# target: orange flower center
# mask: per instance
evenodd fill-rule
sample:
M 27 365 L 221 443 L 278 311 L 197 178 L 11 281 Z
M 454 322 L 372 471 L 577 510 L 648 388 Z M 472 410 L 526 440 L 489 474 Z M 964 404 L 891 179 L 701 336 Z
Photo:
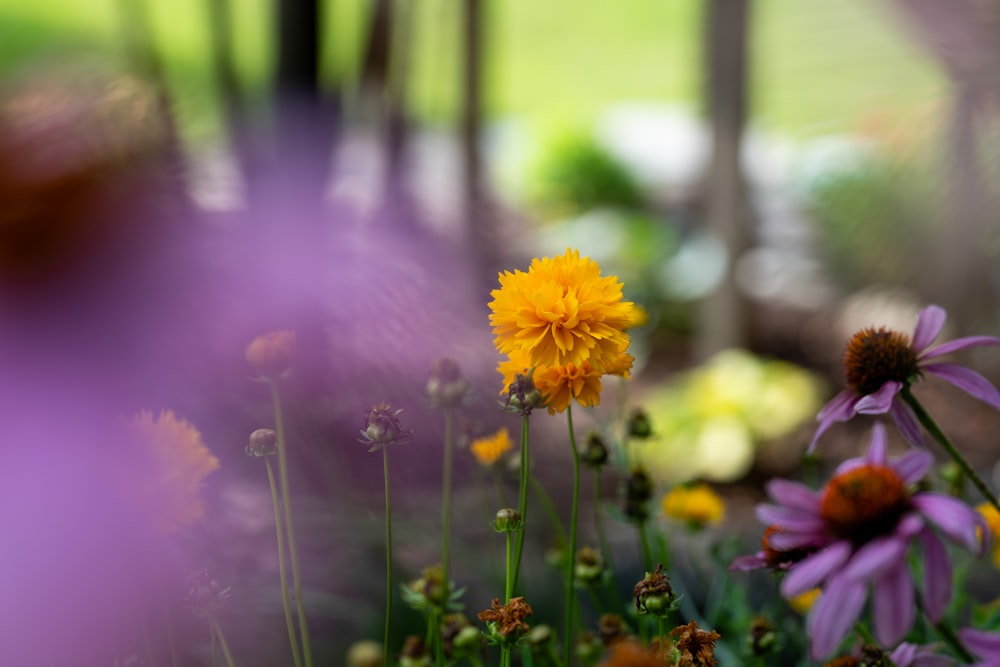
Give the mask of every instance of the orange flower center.
M 904 483 L 891 468 L 880 465 L 867 465 L 844 472 L 830 480 L 821 500 L 821 515 L 829 529 L 838 537 L 851 540 L 854 544 L 861 544 L 879 535 L 885 534 L 894 529 L 899 520 L 910 508 L 909 496 Z
M 918 372 L 916 352 L 912 348 L 907 335 L 881 327 L 877 329 L 870 327 L 857 332 L 848 343 L 843 360 L 848 386 L 858 394 L 862 396 L 874 393 L 886 382 L 891 381 L 906 382 Z

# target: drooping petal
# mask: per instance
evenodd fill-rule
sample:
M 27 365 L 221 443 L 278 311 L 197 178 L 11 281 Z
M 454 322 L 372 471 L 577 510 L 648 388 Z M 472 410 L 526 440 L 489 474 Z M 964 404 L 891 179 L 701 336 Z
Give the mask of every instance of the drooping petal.
M 824 528 L 813 532 L 805 532 L 791 533 L 777 532 L 771 535 L 768 540 L 772 548 L 779 551 L 786 551 L 796 549 L 819 549 L 831 543 L 832 539 Z
M 781 531 L 796 533 L 822 530 L 824 523 L 818 512 L 809 512 L 795 508 L 769 504 L 760 504 L 755 509 L 755 514 L 759 521 L 766 525 L 774 525 Z
M 925 371 L 934 374 L 974 397 L 990 405 L 996 409 L 1000 409 L 1000 393 L 985 377 L 970 369 L 957 364 L 941 362 L 921 366 Z
M 974 347 L 991 346 L 1000 346 L 1000 338 L 989 336 L 971 336 L 957 339 L 947 342 L 928 350 L 922 354 L 917 358 L 921 361 L 946 355 L 958 351 Z
M 952 574 L 950 562 L 944 545 L 931 530 L 925 529 L 920 533 L 919 538 L 922 544 L 924 553 L 923 580 L 923 600 L 926 612 L 930 620 L 935 624 L 940 620 L 951 597 L 952 591 Z
M 919 352 L 925 349 L 936 339 L 943 327 L 947 318 L 947 314 L 945 310 L 939 306 L 935 305 L 929 305 L 921 311 L 918 315 L 913 336 L 912 346 L 915 351 Z
M 910 450 L 890 464 L 892 468 L 900 478 L 907 486 L 915 483 L 922 479 L 932 467 L 934 462 L 934 457 L 928 450 Z
M 836 422 L 842 422 L 851 419 L 855 414 L 855 407 L 860 398 L 850 390 L 844 390 L 838 394 L 822 408 L 817 417 L 819 425 L 807 449 L 807 453 L 812 453 L 820 437 Z
M 875 392 L 861 398 L 855 406 L 855 411 L 860 414 L 884 414 L 890 411 L 895 395 L 902 389 L 902 383 L 897 381 L 887 381 Z
M 976 656 L 984 660 L 1000 661 L 1000 633 L 989 632 L 972 628 L 963 628 L 958 631 L 959 637 L 964 645 Z
M 916 607 L 914 603 L 915 596 L 913 583 L 906 561 L 902 560 L 881 576 L 875 585 L 873 593 L 872 610 L 874 620 L 873 624 L 876 637 L 882 645 L 893 645 L 899 642 L 912 626 L 915 619 Z
M 844 540 L 840 540 L 804 559 L 792 567 L 781 583 L 781 592 L 784 597 L 791 598 L 801 594 L 817 586 L 833 573 L 837 571 L 849 557 L 852 549 L 851 544 Z
M 911 408 L 905 403 L 899 400 L 894 400 L 890 408 L 889 413 L 904 437 L 907 441 L 916 446 L 921 447 L 925 444 L 920 426 Z
M 876 422 L 873 427 L 869 448 L 866 458 L 868 463 L 883 465 L 886 463 L 886 459 L 887 439 L 884 425 L 880 422 Z
M 890 535 L 874 538 L 858 549 L 844 568 L 841 577 L 853 581 L 869 581 L 881 576 L 904 560 L 907 548 L 906 542 L 895 535 Z
M 775 478 L 767 483 L 766 490 L 770 498 L 783 505 L 814 512 L 818 512 L 820 501 L 819 493 L 813 489 L 801 483 L 783 479 Z
M 741 571 L 745 572 L 760 569 L 766 566 L 766 554 L 762 550 L 752 555 L 746 555 L 735 558 L 729 566 L 728 570 L 735 571 Z
M 983 550 L 983 543 L 978 534 L 983 531 L 980 515 L 960 500 L 939 494 L 933 493 L 919 493 L 912 496 L 911 501 L 918 511 L 938 527 L 945 535 L 971 552 L 980 555 Z
M 824 658 L 834 651 L 857 620 L 866 598 L 866 585 L 862 583 L 849 583 L 838 577 L 829 582 L 810 613 L 807 623 L 807 632 L 810 638 L 810 657 L 817 662 L 822 662 Z

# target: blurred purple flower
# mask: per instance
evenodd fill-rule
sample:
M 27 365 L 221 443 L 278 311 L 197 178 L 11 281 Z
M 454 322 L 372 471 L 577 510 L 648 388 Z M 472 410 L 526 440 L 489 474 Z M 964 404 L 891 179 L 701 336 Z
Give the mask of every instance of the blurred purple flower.
M 957 664 L 954 658 L 937 652 L 939 645 L 920 645 L 903 642 L 888 656 L 895 667 L 952 667 Z
M 914 444 L 923 444 L 918 422 L 910 407 L 898 398 L 899 393 L 926 372 L 937 376 L 993 407 L 1000 409 L 1000 392 L 981 375 L 959 364 L 929 361 L 954 352 L 978 346 L 1000 346 L 1000 338 L 985 336 L 964 337 L 930 348 L 943 327 L 947 316 L 943 308 L 932 304 L 919 313 L 912 340 L 905 334 L 887 329 L 868 327 L 855 334 L 849 342 L 844 354 L 845 375 L 848 388 L 836 395 L 818 414 L 819 426 L 808 448 L 809 453 L 814 449 L 819 439 L 833 423 L 847 421 L 857 414 L 890 414 L 907 440 Z
M 965 628 L 958 631 L 958 635 L 963 644 L 975 657 L 979 658 L 981 662 L 974 663 L 973 667 L 1000 667 L 1000 633 L 983 631 L 972 628 Z
M 734 561 L 733 569 L 768 568 L 787 571 L 781 583 L 781 593 L 790 599 L 819 586 L 823 593 L 810 611 L 807 623 L 811 656 L 817 660 L 833 652 L 859 618 L 871 585 L 874 634 L 882 645 L 894 645 L 902 639 L 915 620 L 915 589 L 906 555 L 912 543 L 921 547 L 923 560 L 923 603 L 930 620 L 938 622 L 951 597 L 951 565 L 945 549 L 932 526 L 956 543 L 977 554 L 984 553 L 988 536 L 982 517 L 970 507 L 952 497 L 929 492 L 910 493 L 908 487 L 920 480 L 933 465 L 933 456 L 924 450 L 913 450 L 898 459 L 887 460 L 885 427 L 876 423 L 867 455 L 843 462 L 820 492 L 787 480 L 772 480 L 766 487 L 772 502 L 758 505 L 756 515 L 768 528 L 763 552 Z

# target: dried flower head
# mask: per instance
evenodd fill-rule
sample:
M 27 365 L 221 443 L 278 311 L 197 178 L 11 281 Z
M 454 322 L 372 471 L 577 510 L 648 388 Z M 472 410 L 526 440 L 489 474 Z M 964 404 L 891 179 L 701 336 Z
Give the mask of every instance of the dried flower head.
M 749 635 L 747 639 L 747 646 L 749 653 L 757 657 L 766 655 L 774 651 L 776 646 L 777 637 L 774 624 L 768 618 L 761 616 L 757 616 L 752 621 Z
M 399 657 L 399 661 L 400 667 L 429 667 L 432 663 L 429 651 L 425 644 L 423 637 L 415 635 L 410 635 L 405 638 L 402 650 Z
M 431 407 L 439 408 L 459 406 L 469 390 L 469 383 L 461 374 L 459 366 L 454 359 L 443 357 L 435 360 L 432 365 L 432 369 L 425 388 Z
M 692 621 L 686 625 L 676 627 L 669 633 L 674 642 L 674 648 L 679 654 L 676 663 L 677 667 L 712 667 L 717 664 L 714 654 L 715 644 L 720 637 L 719 633 L 700 629 L 696 622 Z
M 277 381 L 287 376 L 291 369 L 296 335 L 294 331 L 286 330 L 280 330 L 267 333 L 256 338 L 247 346 L 245 356 L 249 364 L 264 381 Z
M 478 618 L 490 626 L 491 633 L 496 639 L 511 643 L 530 629 L 525 620 L 533 614 L 531 606 L 521 597 L 515 597 L 505 604 L 501 604 L 498 598 L 494 598 L 489 609 L 479 612 Z
M 206 448 L 197 429 L 186 420 L 177 418 L 172 411 L 162 411 L 155 418 L 150 411 L 142 411 L 129 420 L 119 421 L 119 435 L 124 441 L 123 464 L 114 471 L 115 479 L 125 502 L 143 512 L 156 529 L 164 533 L 172 533 L 201 519 L 205 513 L 200 492 L 205 477 L 220 467 L 219 460 Z
M 600 616 L 598 620 L 598 635 L 602 643 L 605 647 L 609 647 L 616 642 L 630 638 L 630 628 L 620 614 L 605 613 Z
M 500 391 L 504 398 L 500 402 L 501 409 L 507 412 L 529 417 L 534 408 L 544 406 L 544 399 L 541 393 L 536 387 L 532 378 L 531 371 L 526 367 L 519 367 L 517 363 L 509 360 L 500 364 L 499 370 L 505 378 L 505 390 Z M 506 381 L 509 376 L 510 380 Z
M 636 608 L 640 614 L 665 615 L 675 609 L 678 601 L 675 597 L 662 563 L 657 565 L 656 570 L 651 573 L 647 572 L 644 578 L 636 584 L 633 590 Z
M 214 579 L 209 576 L 207 570 L 202 569 L 192 572 L 189 576 L 189 588 L 183 599 L 184 605 L 197 616 L 204 617 L 211 617 L 221 608 L 231 595 L 231 587 L 223 587 Z
M 250 434 L 246 450 L 247 455 L 256 457 L 271 456 L 275 455 L 277 450 L 277 433 L 272 429 L 257 429 Z
M 461 613 L 448 613 L 441 619 L 441 633 L 443 644 L 443 650 L 446 658 L 453 658 L 469 652 L 478 650 L 482 643 L 482 636 L 478 628 L 472 625 L 466 616 Z
M 510 451 L 513 447 L 509 432 L 507 428 L 500 428 L 493 435 L 473 440 L 469 449 L 480 465 L 487 467 L 493 465 L 499 461 L 503 455 Z
M 403 411 L 399 409 L 394 411 L 388 404 L 382 403 L 370 409 L 366 416 L 365 427 L 361 432 L 361 437 L 358 441 L 370 446 L 369 452 L 373 452 L 381 447 L 408 443 L 412 435 L 412 431 L 403 428 L 398 416 Z

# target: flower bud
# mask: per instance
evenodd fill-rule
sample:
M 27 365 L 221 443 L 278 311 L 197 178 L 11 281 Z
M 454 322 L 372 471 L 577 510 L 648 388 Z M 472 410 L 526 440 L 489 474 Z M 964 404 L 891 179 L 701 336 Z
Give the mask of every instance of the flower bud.
M 348 650 L 346 658 L 346 667 L 382 667 L 384 663 L 384 659 L 382 645 L 372 640 L 361 640 L 351 645 Z
M 648 416 L 642 408 L 635 408 L 630 415 L 627 422 L 627 432 L 630 437 L 642 440 L 649 439 L 652 435 L 652 428 Z
M 590 585 L 600 582 L 603 577 L 605 570 L 605 562 L 599 551 L 589 547 L 583 547 L 577 551 L 574 565 L 575 579 L 586 585 Z
M 517 374 L 514 381 L 508 386 L 508 390 L 504 398 L 500 403 L 501 409 L 507 412 L 529 416 L 534 408 L 544 406 L 544 398 L 540 391 L 536 388 L 530 373 Z
M 294 345 L 296 336 L 295 331 L 285 330 L 267 333 L 254 339 L 247 347 L 245 355 L 248 362 L 263 380 L 274 382 L 286 377 L 291 369 Z
M 271 429 L 257 429 L 251 433 L 246 449 L 247 455 L 258 457 L 269 456 L 275 455 L 277 450 L 277 435 L 275 431 Z
M 776 635 L 773 623 L 768 618 L 757 616 L 752 622 L 747 642 L 749 651 L 753 656 L 764 656 L 770 653 L 774 650 L 776 643 Z
M 399 663 L 400 667 L 429 667 L 432 663 L 429 653 L 422 637 L 415 635 L 411 635 L 405 638 L 402 651 L 399 657 Z
M 648 503 L 652 496 L 653 490 L 653 484 L 647 473 L 641 469 L 635 469 L 626 481 L 625 486 L 625 502 L 624 511 L 627 517 L 638 522 L 644 521 L 649 515 Z
M 614 643 L 621 640 L 626 639 L 630 636 L 629 626 L 619 614 L 605 613 L 598 620 L 598 635 L 602 643 L 605 647 L 609 647 Z
M 577 636 L 574 643 L 574 652 L 579 660 L 584 663 L 588 664 L 595 660 L 603 651 L 603 646 L 598 638 L 588 631 L 584 631 Z
M 663 571 L 663 565 L 659 563 L 654 573 L 648 573 L 634 588 L 634 598 L 637 611 L 641 614 L 649 614 L 662 617 L 670 613 L 676 609 L 679 601 L 674 595 L 667 576 Z
M 360 442 L 370 445 L 369 453 L 387 445 L 403 444 L 409 441 L 412 436 L 412 431 L 403 428 L 398 416 L 403 410 L 394 410 L 387 404 L 383 403 L 370 409 L 366 416 L 365 428 L 361 432 Z
M 220 609 L 231 595 L 231 587 L 223 588 L 217 581 L 211 578 L 205 569 L 195 571 L 189 575 L 189 589 L 183 599 L 184 605 L 197 616 L 204 617 L 211 617 Z
M 509 533 L 518 531 L 521 527 L 521 516 L 517 509 L 511 508 L 504 508 L 497 511 L 493 525 L 494 529 L 498 532 L 503 533 Z
M 602 437 L 596 433 L 591 433 L 588 438 L 583 454 L 583 462 L 587 465 L 594 468 L 600 468 L 606 464 L 609 456 L 608 449 Z
M 430 376 L 425 387 L 426 392 L 432 407 L 452 407 L 460 405 L 469 388 L 469 383 L 461 376 L 458 364 L 451 358 L 440 358 L 434 361 Z
M 531 628 L 524 637 L 523 640 L 530 648 L 533 655 L 540 655 L 544 654 L 552 643 L 554 635 L 550 626 L 544 624 L 540 624 Z

